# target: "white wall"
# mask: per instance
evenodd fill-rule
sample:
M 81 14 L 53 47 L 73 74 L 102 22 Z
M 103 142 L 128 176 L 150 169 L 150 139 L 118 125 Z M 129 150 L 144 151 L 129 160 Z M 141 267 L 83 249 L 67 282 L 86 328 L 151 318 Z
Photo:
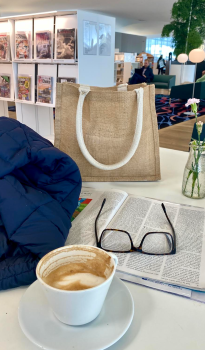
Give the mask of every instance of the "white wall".
M 181 83 L 188 82 L 192 83 L 194 82 L 195 72 L 195 65 L 185 65 L 175 64 L 171 64 L 170 73 L 170 75 L 175 75 L 176 77 L 176 85 L 180 85 Z
M 93 86 L 106 87 L 114 85 L 114 62 L 115 40 L 115 18 L 94 13 L 87 12 L 83 11 L 77 11 L 78 21 L 78 52 L 79 74 L 79 83 Z M 111 24 L 111 36 L 112 34 L 111 43 L 111 56 L 99 56 L 99 53 L 97 49 L 97 55 L 83 55 L 83 34 L 84 20 L 93 21 L 98 23 Z

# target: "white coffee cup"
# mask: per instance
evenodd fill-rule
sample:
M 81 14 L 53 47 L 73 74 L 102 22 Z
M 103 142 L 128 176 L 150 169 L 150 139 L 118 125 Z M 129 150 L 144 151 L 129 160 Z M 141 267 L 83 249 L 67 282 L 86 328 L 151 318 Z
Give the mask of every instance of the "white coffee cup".
M 90 322 L 98 316 L 101 310 L 108 291 L 114 276 L 118 261 L 117 257 L 114 254 L 106 252 L 98 248 L 90 246 L 80 245 L 73 246 L 66 246 L 52 251 L 43 257 L 39 262 L 36 269 L 36 273 L 38 280 L 41 284 L 46 296 L 53 311 L 58 320 L 66 324 L 73 325 L 73 326 L 82 325 Z M 73 261 L 78 262 L 87 259 L 97 259 L 100 254 L 106 254 L 109 258 L 110 269 L 111 273 L 105 281 L 97 286 L 87 289 L 74 291 L 64 290 L 55 288 L 47 284 L 43 279 L 54 270 L 61 266 Z

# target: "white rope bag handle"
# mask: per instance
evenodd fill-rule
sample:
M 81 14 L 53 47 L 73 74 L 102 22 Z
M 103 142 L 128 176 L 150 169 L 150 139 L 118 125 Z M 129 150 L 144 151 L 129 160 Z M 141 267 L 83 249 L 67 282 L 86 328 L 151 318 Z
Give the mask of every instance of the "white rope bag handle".
M 88 162 L 95 167 L 102 170 L 114 170 L 119 168 L 127 164 L 134 155 L 138 147 L 141 136 L 142 131 L 143 115 L 143 92 L 144 92 L 143 88 L 135 89 L 138 104 L 137 113 L 137 118 L 135 132 L 132 144 L 130 149 L 124 159 L 119 162 L 112 165 L 107 165 L 100 163 L 92 157 L 87 148 L 84 141 L 82 125 L 82 118 L 83 106 L 85 98 L 90 90 L 89 86 L 84 85 L 79 87 L 79 92 L 80 92 L 76 116 L 76 131 L 78 144 L 82 153 Z

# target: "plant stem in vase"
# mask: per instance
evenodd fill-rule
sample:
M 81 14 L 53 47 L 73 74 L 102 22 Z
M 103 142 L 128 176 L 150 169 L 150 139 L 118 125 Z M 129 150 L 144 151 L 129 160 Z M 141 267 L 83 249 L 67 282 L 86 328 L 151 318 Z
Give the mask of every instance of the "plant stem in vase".
M 205 141 L 201 141 L 200 137 L 202 132 L 203 126 L 203 122 L 197 120 L 197 104 L 201 101 L 197 99 L 189 99 L 186 105 L 187 107 L 190 105 L 195 116 L 196 120 L 196 125 L 198 136 L 198 140 L 193 140 L 190 144 L 190 152 L 189 157 L 187 163 L 185 167 L 182 186 L 182 193 L 186 196 L 190 198 L 199 199 L 205 197 Z

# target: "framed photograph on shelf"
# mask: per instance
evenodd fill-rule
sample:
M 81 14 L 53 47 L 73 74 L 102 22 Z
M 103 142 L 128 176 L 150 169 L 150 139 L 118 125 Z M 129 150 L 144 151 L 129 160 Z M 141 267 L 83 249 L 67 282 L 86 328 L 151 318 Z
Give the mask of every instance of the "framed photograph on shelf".
M 10 87 L 11 79 L 10 75 L 5 75 L 1 74 L 0 77 L 0 97 L 3 98 L 9 98 L 11 97 L 10 92 Z
M 76 83 L 76 78 L 64 77 L 58 77 L 57 82 L 60 83 L 68 82 L 71 83 Z
M 31 34 L 30 32 L 22 31 L 18 31 L 15 35 L 15 42 L 16 56 L 15 54 L 16 59 L 27 59 L 31 58 Z
M 51 32 L 49 31 L 40 31 L 35 33 L 36 37 L 36 59 L 51 59 L 52 38 Z
M 10 37 L 7 33 L 0 33 L 0 61 L 9 61 L 10 57 L 9 53 L 10 47 L 9 43 Z
M 18 99 L 21 100 L 27 101 L 31 101 L 31 77 L 29 76 L 23 76 L 19 75 L 18 78 Z
M 65 29 L 67 28 L 63 29 L 57 29 L 57 44 L 56 59 L 75 59 L 75 55 L 76 37 L 76 32 L 75 28 L 69 29 Z
M 111 54 L 111 25 L 107 24 L 104 24 L 100 23 L 99 26 L 99 55 L 102 56 L 110 56 Z
M 53 98 L 52 100 L 53 91 L 53 87 L 52 85 L 53 81 L 53 77 L 49 76 L 39 75 L 37 77 L 37 102 L 49 104 L 52 104 Z
M 97 26 L 97 22 L 87 21 L 84 20 L 84 26 L 83 45 L 83 54 L 86 55 L 97 55 L 97 47 L 98 35 Z

